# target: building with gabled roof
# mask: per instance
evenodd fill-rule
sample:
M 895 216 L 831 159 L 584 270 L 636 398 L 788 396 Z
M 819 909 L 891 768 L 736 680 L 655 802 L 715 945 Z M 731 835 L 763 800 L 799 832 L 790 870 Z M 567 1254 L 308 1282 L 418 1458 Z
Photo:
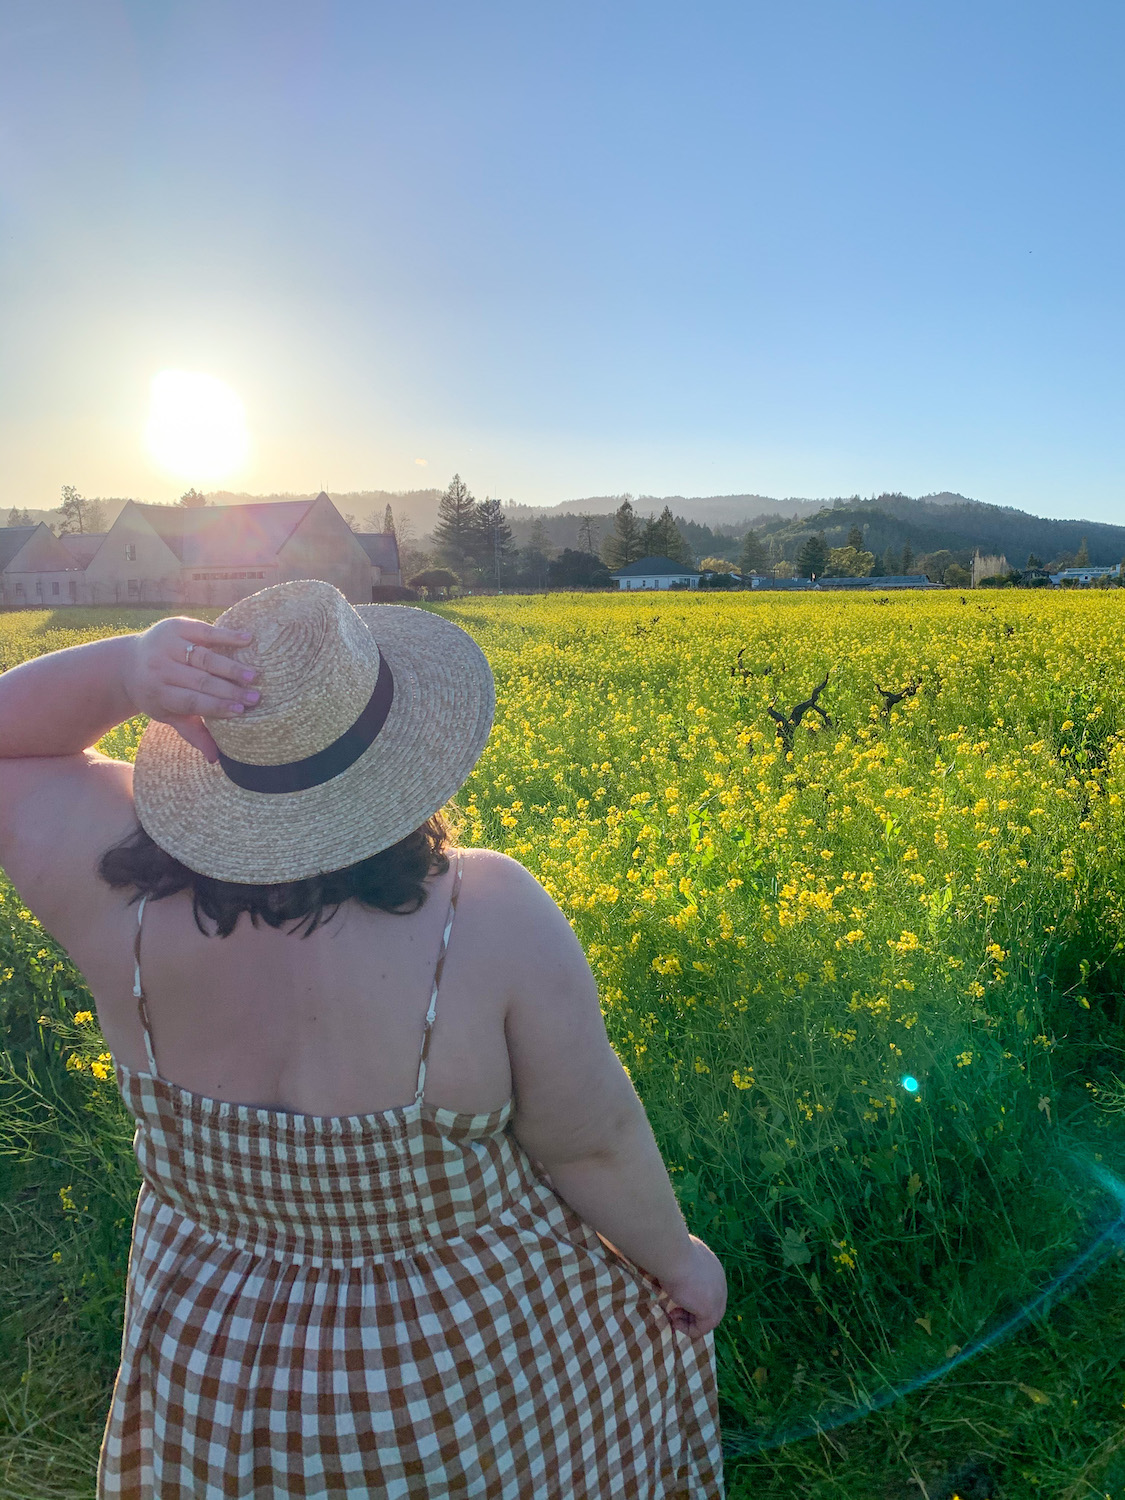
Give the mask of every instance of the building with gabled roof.
M 82 571 L 44 522 L 33 526 L 0 528 L 0 603 L 6 608 L 48 608 L 80 601 Z
M 1088 584 L 1107 578 L 1120 576 L 1122 572 L 1122 563 L 1114 565 L 1081 565 L 1064 568 L 1054 573 L 1047 575 L 1054 586 L 1065 585 L 1070 586 Z M 1024 577 L 1029 576 L 1025 572 Z
M 357 533 L 355 538 L 365 550 L 374 570 L 378 568 L 383 584 L 393 584 L 401 582 L 397 539 L 393 533 Z M 373 579 L 373 584 L 378 584 L 379 580 Z
M 84 570 L 100 546 L 106 534 L 107 533 L 67 533 L 60 535 L 58 539 L 73 559 L 73 565 Z
M 371 602 L 373 587 L 401 582 L 394 538 L 379 538 L 376 561 L 362 540 L 353 533 L 327 494 L 322 491 L 315 499 L 198 507 L 164 506 L 128 501 L 84 568 L 87 603 L 173 603 L 223 607 L 274 583 L 318 577 L 335 585 L 353 603 Z
M 683 587 L 698 587 L 700 572 L 664 556 L 649 556 L 638 560 L 612 573 L 611 577 L 617 581 L 620 590 L 637 589 L 666 589 L 674 586 Z
M 890 575 L 866 580 L 870 590 L 895 589 L 939 589 L 944 586 L 935 582 L 924 574 L 912 574 L 908 575 Z

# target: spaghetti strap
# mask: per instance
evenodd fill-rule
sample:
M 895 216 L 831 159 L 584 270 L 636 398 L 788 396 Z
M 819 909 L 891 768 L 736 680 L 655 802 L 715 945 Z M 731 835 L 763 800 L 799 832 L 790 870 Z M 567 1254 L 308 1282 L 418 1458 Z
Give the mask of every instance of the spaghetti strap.
M 454 878 L 447 916 L 444 926 L 433 980 L 430 1000 L 424 1023 L 415 1098 L 414 1103 L 420 1103 L 423 1098 L 429 1049 L 436 1012 L 438 993 L 450 935 L 453 924 L 462 875 L 462 857 L 459 853 L 456 858 Z
M 159 1077 L 151 1035 L 146 999 L 141 981 L 140 952 L 143 916 L 148 897 L 146 895 L 140 899 L 137 915 L 137 927 L 134 943 L 134 979 L 133 994 L 136 1001 L 150 1072 L 155 1077 Z

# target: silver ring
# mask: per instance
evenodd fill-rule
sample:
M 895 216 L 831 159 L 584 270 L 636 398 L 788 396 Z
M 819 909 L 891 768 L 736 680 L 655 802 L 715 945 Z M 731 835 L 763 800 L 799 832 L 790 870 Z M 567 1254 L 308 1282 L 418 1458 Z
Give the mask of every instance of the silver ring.
M 192 652 L 194 651 L 195 647 L 194 643 L 190 643 L 186 645 L 186 659 L 188 664 L 190 665 Z

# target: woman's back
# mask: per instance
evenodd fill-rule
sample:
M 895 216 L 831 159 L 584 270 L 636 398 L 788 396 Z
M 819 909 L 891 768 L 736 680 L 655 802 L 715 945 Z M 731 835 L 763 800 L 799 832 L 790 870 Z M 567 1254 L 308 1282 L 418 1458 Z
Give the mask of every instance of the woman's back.
M 162 1076 L 197 1094 L 317 1115 L 357 1114 L 394 1108 L 413 1099 L 418 1050 L 455 877 L 454 866 L 427 880 L 427 901 L 415 914 L 372 911 L 350 901 L 306 938 L 242 918 L 229 938 L 217 940 L 198 931 L 187 893 L 145 905 L 141 943 L 145 996 Z M 489 851 L 462 851 L 463 875 L 457 901 L 457 935 L 442 970 L 442 1021 L 429 1050 L 427 1096 L 456 1111 L 486 1113 L 506 1103 L 512 1091 L 504 1017 L 537 934 L 496 918 L 521 904 L 513 889 L 521 872 Z M 90 981 L 108 1041 L 116 1059 L 139 1071 L 146 1062 L 137 1010 L 133 1001 L 136 907 L 106 888 L 105 921 L 67 936 L 71 953 Z
M 118 1085 L 137 1122 L 135 1149 L 144 1181 L 136 1213 L 122 1356 L 99 1466 L 99 1495 L 220 1496 L 467 1496 L 511 1500 L 531 1494 L 581 1500 L 626 1491 L 640 1500 L 716 1496 L 714 1390 L 709 1358 L 671 1328 L 659 1288 L 608 1247 L 558 1196 L 509 1131 L 513 1100 L 487 1110 L 451 1108 L 426 1099 L 431 1057 L 453 1078 L 456 1036 L 434 1049 L 445 1022 L 445 976 L 466 860 L 456 854 L 440 916 L 427 1007 L 415 1035 L 409 1100 L 339 1109 L 348 1087 L 317 1093 L 331 1111 L 234 1101 L 165 1078 L 152 1036 L 144 941 L 137 943 L 133 985 L 146 1063 L 137 1070 L 118 1059 Z M 360 945 L 319 951 L 284 977 L 271 967 L 275 946 L 246 945 L 236 964 L 255 996 L 250 1014 L 266 1018 L 269 980 L 279 984 L 288 1031 L 315 1052 L 323 1038 L 299 1008 L 330 1014 L 321 1065 L 339 1036 L 371 930 L 356 923 Z M 478 1033 L 489 1031 L 474 986 L 464 983 L 460 1031 L 474 1043 L 467 1071 L 482 1077 L 490 1060 Z M 222 1072 L 233 1046 L 251 1041 L 216 1012 L 205 1058 Z M 408 1007 L 394 1005 L 393 993 L 382 1008 L 396 1045 Z M 214 1003 L 238 1008 L 223 970 Z M 339 998 L 339 1012 L 309 981 L 315 975 Z M 309 1086 L 301 1071 L 279 1068 L 290 1087 Z M 162 970 L 174 986 L 182 969 L 165 954 Z M 405 944 L 398 961 L 410 973 L 415 944 Z M 174 906 L 167 917 L 174 954 L 178 917 Z M 256 952 L 268 955 L 255 975 L 245 968 Z

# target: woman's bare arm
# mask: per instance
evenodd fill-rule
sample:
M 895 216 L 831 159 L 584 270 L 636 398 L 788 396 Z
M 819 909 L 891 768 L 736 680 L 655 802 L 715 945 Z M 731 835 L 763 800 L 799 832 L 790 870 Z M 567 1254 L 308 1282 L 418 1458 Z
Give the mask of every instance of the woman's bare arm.
M 26 662 L 0 675 L 0 759 L 74 756 L 92 745 L 112 727 L 141 712 L 169 723 L 212 760 L 215 746 L 199 716 L 238 713 L 259 696 L 248 687 L 256 674 L 218 650 L 245 645 L 251 637 L 187 618 L 169 618 L 140 634 L 115 637 L 65 649 Z
M 81 889 L 95 884 L 91 877 L 98 852 L 127 832 L 132 815 L 130 767 L 108 761 L 89 750 L 110 728 L 142 712 L 167 722 L 212 760 L 218 752 L 201 716 L 240 713 L 252 698 L 246 669 L 218 650 L 245 644 L 249 638 L 191 619 L 166 619 L 140 634 L 93 642 L 35 658 L 0 675 L 0 863 L 39 915 L 49 916 L 55 904 L 81 901 Z
M 725 1282 L 717 1260 L 687 1230 L 645 1112 L 626 1073 L 608 1041 L 593 977 L 577 939 L 559 908 L 529 874 L 506 860 L 505 929 L 526 935 L 521 982 L 508 1010 L 507 1035 L 517 1106 L 512 1128 L 523 1147 L 546 1168 L 557 1191 L 600 1235 L 652 1276 L 687 1309 L 689 1331 L 706 1332 L 718 1322 L 725 1305 Z

